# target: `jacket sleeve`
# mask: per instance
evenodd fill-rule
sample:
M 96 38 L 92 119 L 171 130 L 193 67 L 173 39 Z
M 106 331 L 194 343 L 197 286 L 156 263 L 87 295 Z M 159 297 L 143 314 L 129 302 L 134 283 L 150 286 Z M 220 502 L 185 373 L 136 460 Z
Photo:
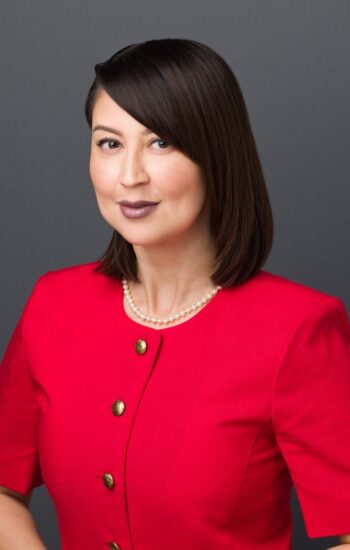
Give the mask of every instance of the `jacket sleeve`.
M 326 296 L 303 320 L 293 334 L 276 374 L 274 382 L 272 401 L 272 417 L 277 442 L 289 470 L 300 506 L 307 534 L 310 538 L 337 535 L 350 533 L 350 327 L 346 310 L 341 300 L 333 296 Z
M 26 352 L 25 329 L 27 317 L 30 313 L 41 276 L 35 284 L 9 340 L 0 364 L 0 485 L 26 495 L 32 488 L 43 484 L 39 460 L 38 447 L 38 408 L 35 395 L 33 381 L 30 374 Z

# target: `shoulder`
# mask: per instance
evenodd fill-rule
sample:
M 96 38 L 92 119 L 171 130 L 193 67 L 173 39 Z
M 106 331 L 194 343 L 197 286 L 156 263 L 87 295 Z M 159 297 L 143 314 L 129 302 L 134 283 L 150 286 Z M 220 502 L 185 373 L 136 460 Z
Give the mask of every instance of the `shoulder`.
M 41 286 L 53 286 L 57 285 L 70 286 L 70 285 L 75 286 L 76 284 L 87 283 L 95 279 L 95 269 L 99 263 L 97 260 L 83 263 L 70 265 L 63 267 L 50 270 L 40 275 L 35 283 Z
M 312 308 L 316 305 L 340 299 L 336 296 L 325 292 L 315 287 L 271 272 L 266 270 L 261 270 L 252 282 L 252 290 L 256 292 L 262 297 L 268 297 L 270 302 L 275 303 L 280 303 L 282 301 L 290 306 L 296 305 L 297 308 Z
M 323 311 L 341 311 L 344 316 L 345 306 L 339 297 L 322 291 L 310 285 L 261 269 L 251 278 L 236 287 L 230 287 L 226 290 L 227 298 L 227 308 L 232 316 L 232 311 L 236 311 L 242 319 L 247 319 L 259 326 L 270 327 L 272 331 L 280 330 L 289 330 L 297 325 L 303 320 L 316 315 Z
M 40 275 L 35 282 L 33 292 L 39 296 L 54 300 L 58 298 L 86 295 L 101 287 L 108 286 L 112 281 L 112 277 L 109 277 L 96 270 L 100 262 L 98 260 L 83 263 L 70 265 L 63 267 L 49 270 Z
M 109 289 L 112 284 L 116 284 L 112 279 L 99 272 L 95 271 L 99 263 L 97 260 L 84 263 L 76 264 L 50 270 L 40 275 L 36 280 L 29 295 L 25 308 L 25 314 L 30 316 L 27 310 L 36 314 L 45 314 L 50 311 L 67 311 L 67 307 L 76 305 L 77 311 L 89 306 L 88 301 L 98 295 L 99 291 L 105 291 L 105 289 Z

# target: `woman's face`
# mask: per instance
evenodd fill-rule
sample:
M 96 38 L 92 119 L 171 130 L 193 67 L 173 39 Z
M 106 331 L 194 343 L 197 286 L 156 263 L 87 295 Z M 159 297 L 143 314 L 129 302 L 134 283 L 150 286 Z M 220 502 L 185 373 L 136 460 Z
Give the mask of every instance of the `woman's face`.
M 206 191 L 200 167 L 181 152 L 137 121 L 112 100 L 103 89 L 96 100 L 93 110 L 90 167 L 90 173 L 101 214 L 106 221 L 131 244 L 146 246 L 173 242 L 195 237 L 200 238 L 206 237 L 208 230 L 208 210 L 206 200 Z M 127 218 L 122 212 L 119 203 L 124 200 L 131 202 L 142 200 L 159 203 L 147 216 L 136 218 Z M 103 125 L 109 129 L 96 128 Z

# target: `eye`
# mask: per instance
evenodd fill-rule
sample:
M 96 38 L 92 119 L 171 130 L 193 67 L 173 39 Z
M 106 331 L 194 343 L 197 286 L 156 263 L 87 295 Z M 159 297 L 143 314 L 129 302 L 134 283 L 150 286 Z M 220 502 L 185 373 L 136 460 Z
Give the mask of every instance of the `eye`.
M 102 139 L 97 142 L 97 146 L 101 148 L 102 149 L 106 149 L 102 146 L 106 143 L 111 143 L 118 144 L 120 143 L 116 140 L 107 138 L 103 138 L 105 139 Z M 108 150 L 111 150 L 108 146 L 107 149 Z M 112 149 L 115 149 L 117 147 L 112 147 Z
M 104 138 L 100 140 L 95 144 L 100 148 L 109 151 L 113 150 L 114 149 L 118 149 L 120 144 L 118 140 L 113 139 L 109 138 Z M 158 142 L 164 143 L 167 145 L 164 147 L 160 146 L 160 149 L 164 149 L 171 147 L 171 144 L 167 141 L 163 139 L 159 138 L 152 140 L 151 144 Z M 115 146 L 109 147 L 111 146 L 104 147 L 104 143 L 105 145 L 106 143 L 111 144 L 115 144 Z
M 163 139 L 159 138 L 154 140 L 153 139 L 152 143 L 158 142 L 162 142 L 168 145 L 169 148 L 172 145 L 167 141 Z M 164 149 L 164 147 L 161 147 L 161 149 Z

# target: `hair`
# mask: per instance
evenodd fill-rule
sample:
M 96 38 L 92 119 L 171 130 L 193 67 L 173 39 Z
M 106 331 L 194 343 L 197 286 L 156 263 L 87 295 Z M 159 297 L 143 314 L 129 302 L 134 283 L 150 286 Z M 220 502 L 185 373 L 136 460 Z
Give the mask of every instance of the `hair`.
M 204 176 L 210 213 L 210 230 L 215 246 L 214 270 L 210 277 L 213 283 L 225 287 L 242 283 L 259 271 L 270 253 L 273 237 L 273 223 L 272 212 L 263 173 L 243 96 L 237 80 L 230 67 L 222 57 L 208 46 L 193 40 L 177 38 L 162 38 L 128 45 L 119 50 L 108 59 L 94 66 L 96 76 L 85 101 L 85 116 L 91 129 L 93 108 L 100 91 L 104 90 L 116 103 L 134 118 L 173 145 L 201 167 Z M 119 279 L 125 278 L 139 282 L 136 257 L 132 244 L 114 229 L 111 241 L 94 270 Z

